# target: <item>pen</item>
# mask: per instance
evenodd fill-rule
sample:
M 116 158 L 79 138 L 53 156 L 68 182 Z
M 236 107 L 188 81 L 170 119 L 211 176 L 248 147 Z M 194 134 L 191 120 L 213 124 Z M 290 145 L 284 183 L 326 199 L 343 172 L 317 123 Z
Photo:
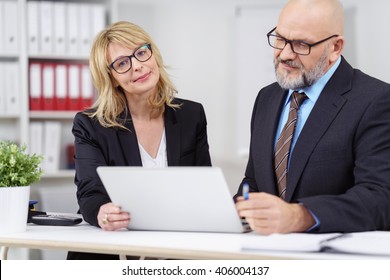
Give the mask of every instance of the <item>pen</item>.
M 246 183 L 244 183 L 242 189 L 242 194 L 245 200 L 248 200 L 249 198 L 249 185 Z

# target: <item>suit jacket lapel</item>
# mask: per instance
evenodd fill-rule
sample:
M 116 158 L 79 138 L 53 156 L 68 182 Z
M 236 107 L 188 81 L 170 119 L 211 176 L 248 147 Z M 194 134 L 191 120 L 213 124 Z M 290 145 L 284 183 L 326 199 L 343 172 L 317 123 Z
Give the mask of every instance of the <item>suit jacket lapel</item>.
M 282 90 L 278 85 L 275 90 L 264 96 L 260 93 L 259 100 L 257 100 L 257 104 L 265 104 L 265 106 L 261 106 L 260 108 L 256 109 L 257 113 L 255 117 L 259 119 L 256 123 L 256 126 L 252 128 L 251 150 L 251 154 L 253 154 L 253 159 L 258 167 L 255 171 L 257 180 L 262 180 L 260 182 L 262 190 L 277 195 L 278 191 L 276 185 L 274 167 L 274 149 L 275 137 L 280 115 L 286 96 L 287 91 Z M 271 184 L 268 182 L 274 182 Z
M 128 166 L 142 166 L 142 162 L 141 160 L 137 137 L 134 126 L 132 122 L 130 112 L 127 111 L 121 114 L 120 118 L 125 118 L 125 127 L 129 130 L 119 129 L 117 134 L 119 142 L 121 146 L 122 150 L 124 156 Z
M 339 67 L 327 84 L 321 94 L 307 120 L 300 134 L 293 151 L 290 161 L 286 194 L 285 200 L 290 201 L 307 162 L 313 150 L 333 121 L 347 100 L 342 95 L 351 89 L 352 69 L 348 63 L 343 59 Z
M 178 166 L 180 162 L 181 139 L 180 128 L 181 130 L 181 125 L 177 117 L 176 111 L 170 107 L 166 106 L 166 110 L 164 116 L 165 127 L 166 137 L 167 152 L 168 166 Z M 179 110 L 181 109 L 176 109 Z

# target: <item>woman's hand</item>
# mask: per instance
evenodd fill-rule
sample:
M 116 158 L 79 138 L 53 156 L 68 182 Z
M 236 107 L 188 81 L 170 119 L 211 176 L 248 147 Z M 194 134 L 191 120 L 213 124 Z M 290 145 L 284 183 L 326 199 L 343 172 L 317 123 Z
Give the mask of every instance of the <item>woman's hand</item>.
M 100 207 L 97 218 L 98 220 L 99 225 L 103 230 L 110 231 L 114 231 L 120 229 L 125 228 L 129 225 L 130 221 L 130 214 L 127 212 L 122 212 L 121 207 L 117 206 L 110 202 L 105 204 Z

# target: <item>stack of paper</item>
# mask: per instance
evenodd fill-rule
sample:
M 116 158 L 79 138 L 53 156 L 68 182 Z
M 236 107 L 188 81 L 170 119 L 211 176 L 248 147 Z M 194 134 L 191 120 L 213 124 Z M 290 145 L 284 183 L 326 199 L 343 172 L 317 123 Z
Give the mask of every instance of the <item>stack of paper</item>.
M 289 234 L 274 234 L 267 236 L 260 235 L 254 234 L 245 239 L 245 243 L 242 245 L 243 249 L 256 250 L 276 250 L 285 251 L 308 252 L 317 252 L 321 250 L 321 243 L 341 235 L 340 233 L 321 234 L 295 233 Z
M 296 233 L 286 234 L 274 234 L 267 236 L 265 236 L 254 234 L 245 239 L 245 243 L 241 245 L 244 250 L 259 250 L 270 251 L 275 250 L 284 251 L 307 252 L 317 252 L 321 251 L 343 253 L 360 254 L 384 256 L 390 256 L 390 232 L 380 231 L 373 231 L 369 232 L 364 232 L 343 234 L 339 233 L 321 234 Z

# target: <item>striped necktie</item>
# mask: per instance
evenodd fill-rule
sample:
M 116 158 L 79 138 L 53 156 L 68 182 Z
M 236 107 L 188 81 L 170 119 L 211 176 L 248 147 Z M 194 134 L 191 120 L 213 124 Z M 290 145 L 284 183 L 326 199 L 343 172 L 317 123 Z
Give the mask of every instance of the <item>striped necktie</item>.
M 299 107 L 307 97 L 304 93 L 299 93 L 296 91 L 294 91 L 291 97 L 288 119 L 281 132 L 279 139 L 277 140 L 274 157 L 274 161 L 275 173 L 277 181 L 279 196 L 284 199 L 286 190 L 287 181 L 287 177 L 288 163 L 291 145 L 297 121 Z

